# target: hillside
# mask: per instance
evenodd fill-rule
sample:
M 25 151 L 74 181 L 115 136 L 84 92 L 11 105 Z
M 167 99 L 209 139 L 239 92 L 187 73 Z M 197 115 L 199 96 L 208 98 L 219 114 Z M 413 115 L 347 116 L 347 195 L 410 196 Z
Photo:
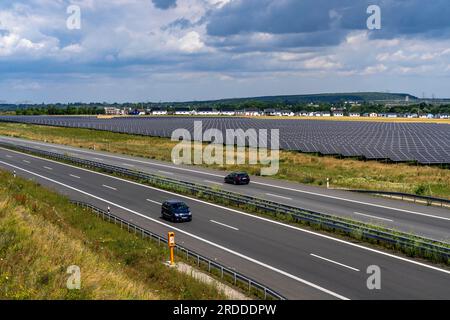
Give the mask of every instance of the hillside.
M 363 102 L 382 101 L 390 101 L 395 100 L 404 101 L 407 96 L 411 101 L 419 99 L 416 97 L 408 94 L 396 93 L 360 92 L 362 93 L 338 93 L 318 94 L 296 95 L 265 96 L 259 97 L 238 98 L 232 99 L 226 99 L 206 101 L 197 101 L 185 102 L 196 104 L 206 103 L 210 104 L 221 103 L 227 104 L 244 103 L 248 101 L 254 101 L 266 103 L 298 104 L 301 103 L 336 103 L 348 101 L 359 101 Z

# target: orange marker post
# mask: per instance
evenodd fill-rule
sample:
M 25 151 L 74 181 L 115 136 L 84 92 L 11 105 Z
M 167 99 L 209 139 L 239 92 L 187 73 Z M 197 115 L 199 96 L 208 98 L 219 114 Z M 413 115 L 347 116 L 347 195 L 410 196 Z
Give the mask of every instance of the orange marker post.
M 173 232 L 168 232 L 168 245 L 170 249 L 170 265 L 174 265 L 174 248 L 176 244 L 175 243 L 175 233 Z

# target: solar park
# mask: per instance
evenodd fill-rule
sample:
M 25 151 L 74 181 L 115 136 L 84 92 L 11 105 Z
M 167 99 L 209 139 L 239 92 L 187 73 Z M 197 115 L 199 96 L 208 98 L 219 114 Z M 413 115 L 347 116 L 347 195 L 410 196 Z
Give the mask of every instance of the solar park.
M 53 126 L 90 129 L 132 134 L 170 138 L 174 130 L 182 128 L 189 130 L 192 134 L 194 130 L 194 121 L 202 121 L 203 131 L 214 128 L 223 132 L 225 137 L 225 129 L 269 129 L 279 129 L 280 135 L 280 149 L 326 155 L 336 155 L 346 157 L 359 157 L 372 160 L 386 160 L 394 162 L 415 162 L 421 164 L 450 164 L 450 124 L 375 122 L 353 121 L 290 120 L 245 118 L 177 117 L 127 117 L 104 119 L 93 117 L 51 116 L 0 116 L 0 121 Z

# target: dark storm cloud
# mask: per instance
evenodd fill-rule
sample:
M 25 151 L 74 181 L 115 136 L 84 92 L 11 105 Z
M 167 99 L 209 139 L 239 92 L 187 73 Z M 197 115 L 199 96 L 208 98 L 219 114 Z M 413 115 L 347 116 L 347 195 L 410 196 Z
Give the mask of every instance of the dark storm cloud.
M 394 38 L 399 36 L 412 37 L 441 37 L 449 34 L 450 24 L 450 0 L 432 0 L 428 1 L 416 0 L 309 0 L 236 0 L 213 12 L 208 18 L 207 31 L 209 35 L 224 38 L 255 33 L 266 33 L 276 35 L 301 34 L 301 37 L 284 37 L 289 43 L 284 43 L 281 36 L 278 45 L 289 46 L 293 39 L 298 39 L 291 44 L 301 46 L 322 45 L 335 45 L 343 39 L 343 34 L 355 30 L 365 30 L 368 16 L 366 11 L 369 5 L 375 4 L 380 6 L 382 15 L 382 29 L 372 33 L 370 37 L 383 38 Z

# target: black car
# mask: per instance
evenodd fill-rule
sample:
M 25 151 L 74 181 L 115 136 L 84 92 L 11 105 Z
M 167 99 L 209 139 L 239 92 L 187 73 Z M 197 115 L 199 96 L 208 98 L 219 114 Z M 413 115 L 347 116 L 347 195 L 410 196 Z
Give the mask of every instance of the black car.
M 173 222 L 190 221 L 192 220 L 192 214 L 189 207 L 183 202 L 178 200 L 169 200 L 162 203 L 161 216 L 162 218 L 167 219 Z
M 224 178 L 224 182 L 238 185 L 249 184 L 250 182 L 250 178 L 248 174 L 244 172 L 235 172 L 231 173 Z

